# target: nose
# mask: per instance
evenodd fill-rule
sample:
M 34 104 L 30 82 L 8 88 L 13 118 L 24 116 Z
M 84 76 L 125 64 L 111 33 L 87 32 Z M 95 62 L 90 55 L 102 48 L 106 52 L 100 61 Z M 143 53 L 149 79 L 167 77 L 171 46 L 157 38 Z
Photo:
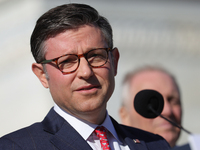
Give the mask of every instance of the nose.
M 94 74 L 93 71 L 92 67 L 90 66 L 88 62 L 83 55 L 80 59 L 80 62 L 79 67 L 77 71 L 77 76 L 80 78 L 88 79 Z
M 162 115 L 166 117 L 170 118 L 170 117 L 172 114 L 172 107 L 169 102 L 165 99 L 164 102 L 164 106 L 163 110 L 161 114 Z

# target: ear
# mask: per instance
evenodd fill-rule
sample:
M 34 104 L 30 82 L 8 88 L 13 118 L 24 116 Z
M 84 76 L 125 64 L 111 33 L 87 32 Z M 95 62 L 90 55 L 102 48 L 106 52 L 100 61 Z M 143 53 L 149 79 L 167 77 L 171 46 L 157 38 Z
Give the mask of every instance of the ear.
M 112 52 L 113 56 L 113 61 L 114 65 L 113 63 L 114 66 L 115 76 L 117 75 L 118 61 L 120 56 L 118 49 L 118 48 L 115 47 Z
M 130 119 L 129 113 L 131 112 L 127 112 L 129 111 L 123 106 L 122 105 L 119 111 L 119 115 L 121 120 L 121 123 L 126 125 L 130 125 L 130 120 L 129 117 Z
M 41 64 L 33 63 L 32 66 L 32 70 L 34 73 L 38 78 L 44 87 L 47 88 L 49 87 L 47 77 L 46 79 L 46 74 L 45 73 L 42 65 Z

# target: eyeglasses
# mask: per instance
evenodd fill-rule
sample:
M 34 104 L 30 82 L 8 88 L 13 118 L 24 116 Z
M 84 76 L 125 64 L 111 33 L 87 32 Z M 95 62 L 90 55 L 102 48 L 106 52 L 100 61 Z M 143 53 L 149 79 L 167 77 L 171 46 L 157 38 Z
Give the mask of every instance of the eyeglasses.
M 84 56 L 90 66 L 94 68 L 98 68 L 101 67 L 107 63 L 108 57 L 108 52 L 112 50 L 111 48 L 96 48 L 98 49 L 93 49 L 88 52 L 87 53 L 78 55 L 74 54 L 69 54 L 63 55 L 59 57 L 49 60 L 45 60 L 39 63 L 44 64 L 46 64 L 51 62 L 55 62 L 59 70 L 64 74 L 69 74 L 74 72 L 78 69 L 80 62 L 80 58 Z

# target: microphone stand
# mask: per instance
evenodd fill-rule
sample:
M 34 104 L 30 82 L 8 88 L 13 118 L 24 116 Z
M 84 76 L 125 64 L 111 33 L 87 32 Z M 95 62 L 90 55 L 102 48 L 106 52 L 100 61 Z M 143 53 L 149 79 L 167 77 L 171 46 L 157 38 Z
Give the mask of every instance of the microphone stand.
M 171 123 L 173 125 L 179 128 L 180 129 L 184 130 L 186 133 L 191 134 L 192 134 L 192 133 L 185 129 L 181 126 L 170 120 L 166 118 L 160 114 L 156 111 L 154 109 L 152 106 L 153 105 L 149 105 L 148 107 L 152 112 L 158 116 L 159 116 L 164 119 Z

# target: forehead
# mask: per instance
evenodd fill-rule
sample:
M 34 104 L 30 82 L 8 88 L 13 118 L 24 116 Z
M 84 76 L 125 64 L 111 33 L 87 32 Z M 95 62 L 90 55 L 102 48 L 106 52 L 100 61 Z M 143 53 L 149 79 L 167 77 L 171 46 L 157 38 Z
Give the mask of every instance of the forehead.
M 173 91 L 178 92 L 178 90 L 174 81 L 169 75 L 161 71 L 143 71 L 141 72 L 136 74 L 132 80 L 131 82 L 133 86 L 132 87 L 133 89 L 138 91 L 144 89 L 153 89 L 158 91 L 162 93 L 172 92 Z
M 48 54 L 49 53 L 54 53 L 55 57 L 58 56 L 60 56 L 64 54 L 73 53 L 77 54 L 79 53 L 83 53 L 95 48 L 102 48 L 106 46 L 106 43 L 102 34 L 101 30 L 97 27 L 88 25 L 83 25 L 85 26 L 82 26 L 77 29 L 71 29 L 66 31 L 59 34 L 54 37 L 48 39 L 45 43 L 46 57 Z

